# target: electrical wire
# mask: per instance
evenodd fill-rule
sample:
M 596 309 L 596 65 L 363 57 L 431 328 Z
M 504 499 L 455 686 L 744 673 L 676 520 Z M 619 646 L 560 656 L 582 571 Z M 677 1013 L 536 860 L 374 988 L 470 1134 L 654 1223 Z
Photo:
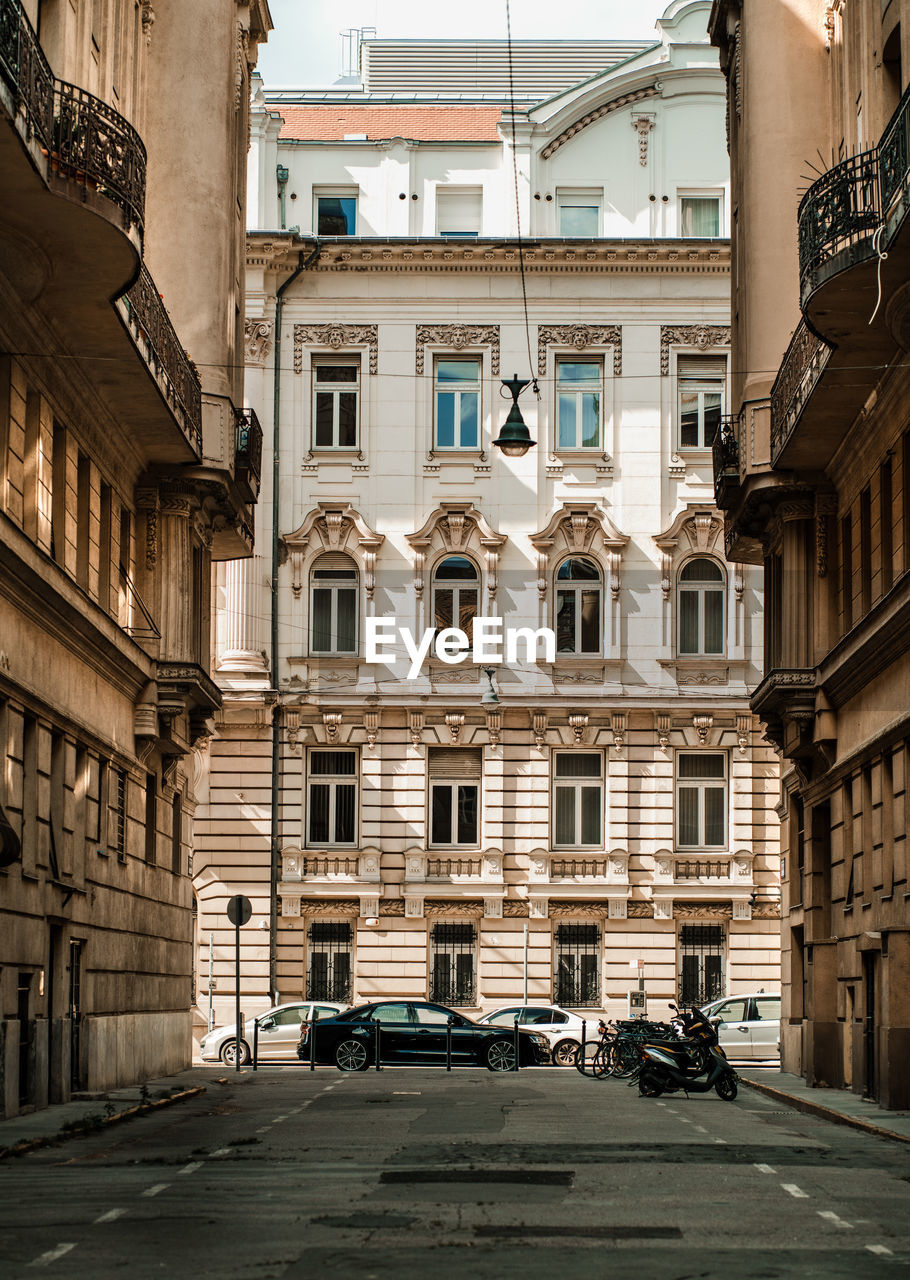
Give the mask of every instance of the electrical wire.
M 519 270 L 521 283 L 529 374 L 531 383 L 535 396 L 539 400 L 541 395 L 537 379 L 535 375 L 531 351 L 530 327 L 522 234 L 518 178 L 516 121 L 515 116 L 515 101 L 513 75 L 513 54 L 510 13 L 510 0 L 505 0 L 509 89 L 510 120 L 511 126 L 513 178 Z

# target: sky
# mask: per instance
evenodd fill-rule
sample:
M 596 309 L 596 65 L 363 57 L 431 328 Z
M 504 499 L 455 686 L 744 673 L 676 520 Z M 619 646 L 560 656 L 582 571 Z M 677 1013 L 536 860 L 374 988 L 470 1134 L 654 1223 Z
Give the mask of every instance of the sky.
M 258 69 L 267 87 L 332 84 L 341 74 L 342 50 L 341 31 L 374 25 L 380 38 L 506 38 L 506 0 L 459 0 L 454 9 L 425 0 L 268 0 L 275 29 L 259 52 Z M 561 9 L 550 0 L 511 0 L 512 38 L 608 38 L 649 40 L 655 38 L 654 24 L 671 0 L 573 0 Z

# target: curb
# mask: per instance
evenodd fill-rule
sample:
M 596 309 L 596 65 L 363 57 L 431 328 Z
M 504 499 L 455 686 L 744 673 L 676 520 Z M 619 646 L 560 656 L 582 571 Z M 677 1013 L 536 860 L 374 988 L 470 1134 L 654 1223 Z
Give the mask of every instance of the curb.
M 817 1116 L 830 1122 L 853 1128 L 866 1133 L 904 1143 L 910 1143 L 910 1136 L 906 1136 L 867 1121 L 844 1114 L 811 1100 L 800 1098 L 761 1082 L 750 1080 L 740 1076 L 740 1082 L 757 1091 L 800 1112 Z
M 0 1149 L 0 1160 L 13 1156 L 17 1156 L 52 1145 L 57 1145 L 72 1137 L 77 1137 L 121 1122 L 134 1116 L 144 1114 L 205 1093 L 206 1086 L 196 1086 L 164 1098 L 137 1104 L 108 1116 L 96 1116 L 89 1121 L 89 1113 L 80 1121 L 73 1122 L 69 1127 L 54 1134 L 32 1139 L 22 1140 L 12 1146 Z

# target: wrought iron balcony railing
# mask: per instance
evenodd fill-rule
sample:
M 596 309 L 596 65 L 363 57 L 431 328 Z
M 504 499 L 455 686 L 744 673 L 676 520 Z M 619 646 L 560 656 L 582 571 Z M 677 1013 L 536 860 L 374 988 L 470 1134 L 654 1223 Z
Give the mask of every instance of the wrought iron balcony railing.
M 880 221 L 878 150 L 873 149 L 848 158 L 828 171 L 810 187 L 800 203 L 798 214 L 798 233 L 801 297 L 804 303 L 817 286 L 818 272 L 826 263 L 843 251 L 870 239 Z
M 910 174 L 910 87 L 905 91 L 880 140 L 878 149 L 881 192 L 881 206 L 883 214 L 888 213 L 894 200 L 900 195 L 907 199 Z
M 721 499 L 727 487 L 739 485 L 740 476 L 739 467 L 739 443 L 737 431 L 738 421 L 737 416 L 723 416 L 712 443 L 712 457 L 715 494 L 718 507 L 722 507 Z
M 124 226 L 134 225 L 143 233 L 146 177 L 146 152 L 138 133 L 120 114 L 101 100 L 74 85 L 56 78 L 40 45 L 38 38 L 19 0 L 0 0 L 0 78 L 12 95 L 17 110 L 24 118 L 27 136 L 36 138 L 47 157 L 48 171 L 96 190 L 120 208 Z
M 771 391 L 771 439 L 772 461 L 776 459 L 796 424 L 802 411 L 830 358 L 833 348 L 810 331 L 802 320 L 794 333 L 784 357 Z
M 235 477 L 238 483 L 245 485 L 248 492 L 250 501 L 257 501 L 261 477 L 263 433 L 255 411 L 250 408 L 236 409 L 235 468 Z
M 336 975 L 322 971 L 315 972 L 311 970 L 307 974 L 306 993 L 306 1000 L 325 1000 L 340 1003 L 350 1003 L 352 999 L 353 986 L 351 973 Z
M 124 296 L 130 327 L 138 344 L 144 349 L 148 364 L 163 383 L 167 400 L 182 419 L 185 434 L 198 454 L 202 449 L 202 412 L 201 385 L 195 368 L 182 346 L 150 274 L 143 264 L 138 281 Z
M 559 973 L 554 984 L 554 1003 L 563 1006 L 576 1007 L 599 1006 L 601 1002 L 598 974 L 594 973 L 575 977 Z

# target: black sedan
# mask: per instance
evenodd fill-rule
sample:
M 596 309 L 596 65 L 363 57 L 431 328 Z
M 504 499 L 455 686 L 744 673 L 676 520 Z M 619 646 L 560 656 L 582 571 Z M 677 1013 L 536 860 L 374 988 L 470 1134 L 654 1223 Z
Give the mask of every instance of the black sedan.
M 447 1034 L 451 1023 L 451 1061 L 453 1066 L 484 1066 L 493 1071 L 513 1070 L 515 1063 L 514 1032 L 499 1027 L 483 1026 L 446 1007 L 431 1003 L 397 1000 L 364 1005 L 302 1027 L 297 1056 L 308 1062 L 311 1054 L 310 1035 L 315 1035 L 314 1061 L 319 1064 L 334 1064 L 344 1071 L 362 1071 L 376 1062 L 377 1046 L 382 1064 L 445 1065 L 447 1056 Z M 519 1030 L 518 1037 L 520 1066 L 532 1066 L 547 1058 L 548 1046 L 545 1038 L 536 1033 Z

